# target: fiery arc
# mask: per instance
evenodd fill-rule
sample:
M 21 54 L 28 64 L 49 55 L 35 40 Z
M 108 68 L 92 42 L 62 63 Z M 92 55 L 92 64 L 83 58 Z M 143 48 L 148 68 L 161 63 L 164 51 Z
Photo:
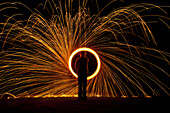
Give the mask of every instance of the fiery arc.
M 78 78 L 78 76 L 74 71 L 72 68 L 72 64 L 71 66 L 72 62 L 72 60 L 75 54 L 79 53 L 77 52 L 86 51 L 92 53 L 95 57 L 97 61 L 97 67 L 94 73 L 86 78 L 88 79 L 86 80 L 89 80 L 95 77 L 98 73 L 100 69 L 101 65 L 100 59 L 97 53 L 93 50 L 89 48 L 85 47 L 81 48 L 76 49 L 73 53 L 72 51 L 72 54 L 70 56 L 68 66 L 69 64 L 69 69 L 73 75 L 77 78 Z

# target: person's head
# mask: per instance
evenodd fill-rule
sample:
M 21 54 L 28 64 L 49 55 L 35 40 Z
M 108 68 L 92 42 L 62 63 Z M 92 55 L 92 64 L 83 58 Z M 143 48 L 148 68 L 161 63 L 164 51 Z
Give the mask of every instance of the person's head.
M 79 56 L 82 57 L 86 57 L 86 54 L 88 53 L 84 52 L 79 52 Z
M 86 57 L 87 52 L 86 54 L 86 52 L 82 52 L 82 56 L 85 57 Z

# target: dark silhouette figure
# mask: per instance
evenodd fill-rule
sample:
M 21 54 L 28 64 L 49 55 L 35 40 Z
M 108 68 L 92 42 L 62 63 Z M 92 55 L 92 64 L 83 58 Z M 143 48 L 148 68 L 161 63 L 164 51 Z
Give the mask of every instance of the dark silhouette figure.
M 78 76 L 78 96 L 79 100 L 85 100 L 87 99 L 86 94 L 87 79 L 88 71 L 88 64 L 89 60 L 86 55 L 86 53 L 82 52 L 80 52 L 79 55 L 80 55 L 78 59 L 77 57 L 75 64 L 75 68 L 77 72 Z

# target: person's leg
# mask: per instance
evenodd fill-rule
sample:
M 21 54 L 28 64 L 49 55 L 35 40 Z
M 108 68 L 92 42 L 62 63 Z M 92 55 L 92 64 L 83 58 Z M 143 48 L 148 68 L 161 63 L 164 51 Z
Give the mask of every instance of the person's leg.
M 87 99 L 86 95 L 86 91 L 87 81 L 87 77 L 84 77 L 83 80 L 83 99 L 86 100 Z
M 82 78 L 80 77 L 78 77 L 78 99 L 81 100 L 82 98 Z

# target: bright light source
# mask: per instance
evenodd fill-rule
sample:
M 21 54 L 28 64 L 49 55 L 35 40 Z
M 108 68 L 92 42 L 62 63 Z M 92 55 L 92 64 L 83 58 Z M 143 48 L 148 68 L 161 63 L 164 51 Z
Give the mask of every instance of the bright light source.
M 101 65 L 100 59 L 96 52 L 93 50 L 89 48 L 83 47 L 84 48 L 79 48 L 74 51 L 71 55 L 69 59 L 69 64 L 68 62 L 69 68 L 70 70 L 73 75 L 77 78 L 78 78 L 78 75 L 73 71 L 72 67 L 71 63 L 72 65 L 72 60 L 75 54 L 76 55 L 78 52 L 85 51 L 92 53 L 95 57 L 97 61 L 97 67 L 94 73 L 91 75 L 87 77 L 87 80 L 91 79 L 97 75 L 100 69 Z

